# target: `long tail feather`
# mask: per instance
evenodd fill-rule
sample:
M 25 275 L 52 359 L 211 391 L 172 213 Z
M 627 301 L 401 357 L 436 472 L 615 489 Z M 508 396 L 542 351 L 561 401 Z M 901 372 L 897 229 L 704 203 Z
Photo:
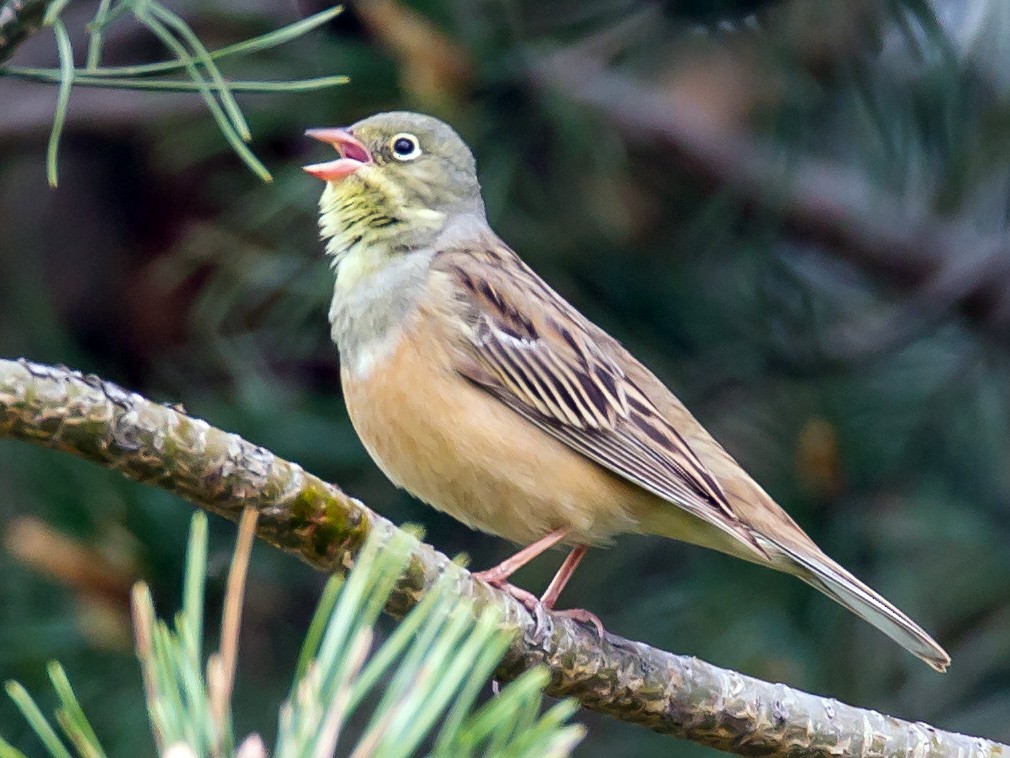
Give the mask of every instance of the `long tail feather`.
M 900 610 L 825 555 L 805 555 L 799 551 L 775 542 L 767 541 L 770 551 L 778 553 L 796 568 L 791 572 L 874 626 L 937 671 L 945 672 L 950 663 L 950 656 L 926 632 Z

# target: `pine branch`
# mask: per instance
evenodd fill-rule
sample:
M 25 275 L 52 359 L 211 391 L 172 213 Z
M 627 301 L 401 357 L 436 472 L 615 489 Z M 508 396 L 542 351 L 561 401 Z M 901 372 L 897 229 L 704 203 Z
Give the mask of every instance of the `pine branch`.
M 608 634 L 605 639 L 567 619 L 546 615 L 538 630 L 535 619 L 516 600 L 473 579 L 470 573 L 427 545 L 419 546 L 397 583 L 385 610 L 399 619 L 429 591 L 440 576 L 451 576 L 459 596 L 473 599 L 477 611 L 492 608 L 503 626 L 519 633 L 496 676 L 509 681 L 536 664 L 545 663 L 551 671 L 550 695 L 575 697 L 586 707 L 658 731 L 745 756 L 828 756 L 840 754 L 863 758 L 905 755 L 935 758 L 952 755 L 985 757 L 1010 756 L 1010 747 L 983 739 L 941 731 L 925 724 L 907 722 L 753 678 Z M 158 404 L 103 380 L 61 368 L 20 361 L 0 360 L 0 438 L 16 439 L 67 452 L 117 471 L 132 479 L 160 487 L 212 512 L 237 522 L 246 506 L 258 510 L 257 536 L 328 573 L 350 568 L 369 533 L 389 541 L 398 528 L 342 491 L 264 449 L 171 407 Z

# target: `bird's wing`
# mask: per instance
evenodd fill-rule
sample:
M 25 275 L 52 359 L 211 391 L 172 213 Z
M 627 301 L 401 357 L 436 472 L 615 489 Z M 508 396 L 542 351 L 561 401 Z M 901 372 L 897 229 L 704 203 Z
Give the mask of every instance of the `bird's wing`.
M 725 532 L 753 550 L 760 561 L 768 557 L 733 508 L 722 487 L 678 431 L 620 365 L 631 358 L 625 351 L 615 352 L 612 343 L 593 336 L 599 331 L 558 295 L 503 244 L 486 240 L 478 247 L 440 251 L 433 264 L 436 271 L 453 278 L 466 326 L 457 371 L 554 437 L 609 470 Z

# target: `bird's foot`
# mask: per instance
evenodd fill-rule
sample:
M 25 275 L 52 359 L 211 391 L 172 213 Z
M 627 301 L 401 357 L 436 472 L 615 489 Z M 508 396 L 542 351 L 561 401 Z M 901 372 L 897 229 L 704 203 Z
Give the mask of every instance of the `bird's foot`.
M 512 584 L 507 581 L 508 576 L 502 576 L 500 572 L 496 572 L 494 568 L 486 571 L 472 573 L 472 576 L 497 589 L 501 590 L 515 599 L 532 612 L 535 606 L 539 604 L 539 600 L 535 595 Z
M 535 619 L 533 638 L 539 639 L 546 635 L 548 631 L 547 620 L 548 612 L 582 623 L 591 624 L 595 627 L 600 639 L 604 638 L 605 630 L 603 624 L 596 615 L 584 609 L 575 609 L 555 610 L 547 603 L 543 602 L 531 593 L 508 582 L 508 577 L 495 569 L 473 573 L 474 577 L 508 594 L 529 610 Z
M 566 617 L 578 622 L 586 624 L 592 624 L 595 628 L 601 641 L 604 639 L 605 630 L 601 621 L 595 614 L 584 609 L 567 609 L 563 610 L 552 610 L 553 615 Z
M 548 608 L 544 603 L 538 601 L 535 607 L 530 609 L 535 621 L 535 625 L 531 638 L 536 644 L 542 644 L 551 633 L 553 629 L 553 617 L 564 617 L 580 623 L 593 625 L 601 641 L 604 639 L 605 630 L 603 624 L 595 614 L 583 609 L 572 609 L 556 610 Z

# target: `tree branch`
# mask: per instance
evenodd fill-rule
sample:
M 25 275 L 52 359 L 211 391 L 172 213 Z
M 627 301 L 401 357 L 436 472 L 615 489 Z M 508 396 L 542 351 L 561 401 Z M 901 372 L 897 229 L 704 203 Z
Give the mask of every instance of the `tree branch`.
M 1010 341 L 1010 237 L 979 235 L 968 221 L 911 213 L 907 203 L 872 186 L 862 174 L 837 164 L 789 160 L 779 150 L 746 134 L 728 130 L 695 98 L 645 86 L 605 67 L 601 57 L 578 49 L 540 60 L 529 72 L 534 86 L 559 92 L 570 99 L 591 107 L 630 133 L 660 140 L 696 174 L 729 189 L 745 202 L 774 212 L 791 231 L 832 249 L 835 253 L 911 295 L 911 306 L 923 313 L 938 314 L 955 309 L 987 333 L 1003 341 Z
M 609 634 L 601 641 L 595 631 L 547 613 L 538 629 L 535 619 L 516 600 L 472 578 L 470 573 L 427 545 L 419 543 L 386 608 L 397 618 L 415 605 L 440 575 L 451 575 L 460 595 L 499 612 L 502 625 L 518 635 L 496 675 L 504 681 L 535 665 L 544 664 L 552 671 L 548 694 L 576 697 L 585 707 L 668 734 L 747 756 L 851 756 L 864 758 L 903 755 L 938 758 L 954 755 L 985 757 L 1010 756 L 1010 747 L 989 741 L 941 731 L 922 723 L 911 723 L 721 669 L 693 658 L 678 656 Z M 346 570 L 371 531 L 389 538 L 398 528 L 342 491 L 264 449 L 173 408 L 153 402 L 96 377 L 25 361 L 0 360 L 0 438 L 16 439 L 67 452 L 119 472 L 132 479 L 163 488 L 211 512 L 237 522 L 245 506 L 258 509 L 257 536 L 325 572 Z

